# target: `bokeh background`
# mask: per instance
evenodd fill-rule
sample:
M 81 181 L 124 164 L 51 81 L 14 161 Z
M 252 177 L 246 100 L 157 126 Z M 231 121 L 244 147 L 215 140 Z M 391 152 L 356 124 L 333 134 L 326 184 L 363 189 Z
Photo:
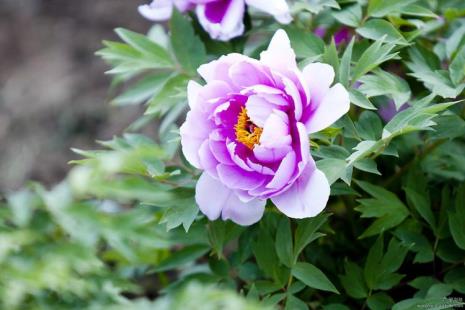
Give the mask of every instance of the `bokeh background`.
M 68 161 L 77 157 L 69 148 L 74 147 L 88 149 L 96 146 L 95 140 L 108 139 L 122 131 L 140 112 L 137 107 L 123 109 L 112 107 L 108 104 L 111 94 L 109 90 L 111 79 L 103 73 L 108 67 L 93 53 L 100 48 L 102 39 L 116 39 L 113 28 L 123 27 L 144 33 L 151 25 L 137 14 L 137 5 L 148 1 L 122 0 L 0 0 L 0 193 L 18 189 L 28 180 L 35 180 L 50 185 L 62 179 L 69 168 Z

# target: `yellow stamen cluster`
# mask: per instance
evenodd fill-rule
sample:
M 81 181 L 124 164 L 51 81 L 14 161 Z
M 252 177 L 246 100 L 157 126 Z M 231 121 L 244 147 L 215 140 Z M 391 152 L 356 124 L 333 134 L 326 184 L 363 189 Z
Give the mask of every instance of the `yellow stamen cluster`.
M 263 131 L 263 129 L 257 126 L 251 122 L 247 114 L 247 110 L 243 107 L 242 107 L 238 117 L 236 125 L 234 127 L 237 141 L 241 142 L 243 144 L 250 149 L 253 149 L 255 145 L 259 143 L 260 137 Z

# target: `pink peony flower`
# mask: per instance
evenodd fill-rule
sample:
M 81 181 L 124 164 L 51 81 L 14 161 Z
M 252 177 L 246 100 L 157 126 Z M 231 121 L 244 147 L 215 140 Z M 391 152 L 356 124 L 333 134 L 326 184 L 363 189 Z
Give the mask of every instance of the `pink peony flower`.
M 335 75 L 332 66 L 313 62 L 300 71 L 296 64 L 295 55 L 285 30 L 277 30 L 267 50 L 263 51 L 259 61 L 240 54 L 230 54 L 199 67 L 198 71 L 207 84 L 203 86 L 191 80 L 188 86 L 188 98 L 190 109 L 185 122 L 180 129 L 182 149 L 187 160 L 196 168 L 204 170 L 196 186 L 196 200 L 201 210 L 211 221 L 221 216 L 223 220 L 229 219 L 241 225 L 251 225 L 262 217 L 267 198 L 271 200 L 281 212 L 292 218 L 314 217 L 325 208 L 330 192 L 329 184 L 324 174 L 317 168 L 310 154 L 308 134 L 319 131 L 329 126 L 349 110 L 349 94 L 340 83 L 331 87 Z
M 169 19 L 172 13 L 173 7 L 175 7 L 182 12 L 195 8 L 196 14 L 201 25 L 210 35 L 214 39 L 225 41 L 241 35 L 244 31 L 243 18 L 246 4 L 272 15 L 281 23 L 285 24 L 289 23 L 292 19 L 289 12 L 289 8 L 285 0 L 154 0 L 151 4 L 139 6 L 139 12 L 145 17 L 154 21 L 161 21 Z

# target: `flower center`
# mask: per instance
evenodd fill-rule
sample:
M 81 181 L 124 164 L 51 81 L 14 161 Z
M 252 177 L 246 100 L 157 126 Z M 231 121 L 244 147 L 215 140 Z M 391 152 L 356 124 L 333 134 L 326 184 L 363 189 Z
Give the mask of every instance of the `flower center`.
M 255 145 L 259 143 L 260 137 L 263 131 L 263 129 L 257 126 L 251 122 L 247 114 L 247 110 L 243 106 L 238 116 L 236 125 L 234 127 L 236 136 L 236 140 L 240 142 L 244 145 L 250 149 L 253 149 Z

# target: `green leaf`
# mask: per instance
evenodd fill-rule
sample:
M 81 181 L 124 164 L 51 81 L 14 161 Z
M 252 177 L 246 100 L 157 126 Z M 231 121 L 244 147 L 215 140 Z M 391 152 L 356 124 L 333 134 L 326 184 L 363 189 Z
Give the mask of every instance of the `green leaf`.
M 368 296 L 368 289 L 364 279 L 363 271 L 361 267 L 356 264 L 349 261 L 345 261 L 345 274 L 340 276 L 341 283 L 348 295 L 354 298 L 359 299 L 364 298 Z
M 179 226 L 182 224 L 187 233 L 193 222 L 197 216 L 199 210 L 193 198 L 188 199 L 182 199 L 176 200 L 175 205 L 167 208 L 160 222 L 161 223 L 166 223 L 167 229 L 170 230 Z
M 378 280 L 381 275 L 382 270 L 380 269 L 381 265 L 381 262 L 383 258 L 383 252 L 384 244 L 383 240 L 384 238 L 382 234 L 381 234 L 373 245 L 370 249 L 365 263 L 364 273 L 364 277 L 366 281 L 368 288 L 373 289 L 377 284 Z
M 276 239 L 275 246 L 276 252 L 281 263 L 288 267 L 292 267 L 294 262 L 293 251 L 292 234 L 289 219 L 284 217 L 283 217 L 278 224 L 278 228 L 276 234 Z
M 338 76 L 339 72 L 339 60 L 338 53 L 335 42 L 333 37 L 330 45 L 326 46 L 325 47 L 323 57 L 323 62 L 324 62 L 332 66 L 335 72 L 335 76 Z
M 172 67 L 173 63 L 169 54 L 165 49 L 149 39 L 145 36 L 122 28 L 116 28 L 116 32 L 120 38 L 138 51 L 145 55 L 149 57 L 150 60 L 160 68 L 168 67 Z
M 289 37 L 291 45 L 295 52 L 298 58 L 305 58 L 314 57 L 323 54 L 324 50 L 324 41 L 312 33 L 292 26 L 286 26 L 285 30 Z
M 205 47 L 203 43 L 197 35 L 195 34 L 191 24 L 186 17 L 175 10 L 170 18 L 171 42 L 176 58 L 183 68 L 194 75 L 198 67 L 202 64 L 206 62 L 207 57 Z
M 410 75 L 420 81 L 430 90 L 434 93 L 444 98 L 456 98 L 461 93 L 465 86 L 463 85 L 455 86 L 446 71 L 439 69 L 439 59 L 431 52 L 418 46 L 413 48 L 409 49 L 410 62 L 406 62 L 406 64 L 411 71 Z
M 356 38 L 352 38 L 352 39 L 346 48 L 343 55 L 341 59 L 339 74 L 339 80 L 341 84 L 347 87 L 349 86 L 350 80 L 350 74 L 351 66 L 352 54 L 353 46 Z
M 458 247 L 465 250 L 465 185 L 463 185 L 458 189 L 455 201 L 455 208 L 448 213 L 449 225 L 452 236 L 455 242 Z
M 454 58 L 449 67 L 449 70 L 452 82 L 454 83 L 454 85 L 458 86 L 459 84 L 464 82 L 465 74 L 465 44 L 464 44 L 457 53 Z
M 368 16 L 379 17 L 383 17 L 391 13 L 401 11 L 405 7 L 419 0 L 391 0 L 387 1 L 383 0 L 369 0 L 369 3 L 367 11 Z
M 155 272 L 160 272 L 175 269 L 194 261 L 202 256 L 208 252 L 209 248 L 204 245 L 194 245 L 192 246 L 186 247 L 178 251 L 173 253 L 167 258 L 159 263 L 154 269 Z
M 325 175 L 330 185 L 332 184 L 340 178 L 349 184 L 351 179 L 352 171 L 351 167 L 347 167 L 347 163 L 344 159 L 330 158 L 320 160 L 316 162 L 318 169 L 322 171 Z
M 396 107 L 399 110 L 405 102 L 406 103 L 410 98 L 411 94 L 410 87 L 406 81 L 397 76 L 387 72 L 383 70 L 375 70 L 374 74 L 362 76 L 359 81 L 363 84 L 359 88 L 360 91 L 368 97 L 372 97 L 377 96 L 386 95 L 390 97 L 394 100 Z
M 302 250 L 309 244 L 313 241 L 324 235 L 324 234 L 317 232 L 321 227 L 329 218 L 330 214 L 326 213 L 321 213 L 315 217 L 299 220 L 296 228 L 294 240 L 295 240 L 294 253 L 294 259 L 298 257 Z
M 408 43 L 402 35 L 392 24 L 385 20 L 381 19 L 372 19 L 367 22 L 361 27 L 356 29 L 357 33 L 366 38 L 374 40 L 380 40 L 382 39 L 386 42 L 401 45 L 407 45 Z
M 350 102 L 359 107 L 370 110 L 375 110 L 377 109 L 370 101 L 366 96 L 356 89 L 352 88 L 349 91 Z
M 384 127 L 382 137 L 384 139 L 391 139 L 397 136 L 415 131 L 432 129 L 430 128 L 436 124 L 432 120 L 436 117 L 438 112 L 442 111 L 458 102 L 445 102 L 447 103 L 435 104 L 427 106 L 423 105 L 416 105 L 396 114 L 396 116 Z
M 340 294 L 339 293 L 335 286 L 331 282 L 324 274 L 320 269 L 309 263 L 298 262 L 292 269 L 292 275 L 307 285 L 307 286 L 321 290 L 329 291 Z
M 369 308 L 369 309 L 376 310 L 384 310 L 391 309 L 394 303 L 394 301 L 390 296 L 383 292 L 379 292 L 372 295 L 367 298 L 367 304 Z
M 153 114 L 158 115 L 163 115 L 172 109 L 175 105 L 179 103 L 183 103 L 187 104 L 187 96 L 186 91 L 189 78 L 184 75 L 174 75 L 169 79 L 152 99 L 148 103 L 148 107 L 145 113 L 147 115 Z
M 404 7 L 400 10 L 399 9 L 399 13 L 401 13 L 404 15 L 418 16 L 423 17 L 438 18 L 438 15 L 434 13 L 434 12 L 423 6 L 415 4 L 411 4 Z
M 357 181 L 357 184 L 364 190 L 374 197 L 371 199 L 361 199 L 357 200 L 362 204 L 355 209 L 362 213 L 361 217 L 366 218 L 377 218 L 370 226 L 369 228 L 365 230 L 359 238 L 363 238 L 381 233 L 402 223 L 409 213 L 407 208 L 399 199 L 396 195 L 380 187 L 361 181 Z
M 415 190 L 405 186 L 404 190 L 406 193 L 408 201 L 410 202 L 422 217 L 423 217 L 433 230 L 436 230 L 435 218 L 431 208 L 428 192 L 424 191 L 420 193 Z
M 332 11 L 332 15 L 336 20 L 345 25 L 356 28 L 357 27 L 361 24 L 362 16 L 362 9 L 360 5 L 361 4 L 354 4 L 344 8 L 343 10 L 336 11 Z
M 279 260 L 275 250 L 275 244 L 273 238 L 263 228 L 259 233 L 257 240 L 253 243 L 253 247 L 252 249 L 256 259 L 258 265 L 263 272 L 270 277 L 275 278 L 277 277 L 277 271 Z
M 395 236 L 401 240 L 404 244 L 411 245 L 410 250 L 416 253 L 414 260 L 414 263 L 425 263 L 433 261 L 434 255 L 432 246 L 429 242 L 427 238 L 419 232 L 414 231 L 408 229 L 404 227 L 399 227 L 394 232 Z
M 162 73 L 160 72 L 155 74 L 149 75 L 130 87 L 122 94 L 118 96 L 112 100 L 112 104 L 120 106 L 140 104 L 147 100 L 151 98 L 160 91 L 170 77 L 171 73 Z
M 395 57 L 398 53 L 391 53 L 395 45 L 396 44 L 383 44 L 384 38 L 375 41 L 375 42 L 363 52 L 356 64 L 353 70 L 353 74 L 352 81 L 357 81 L 360 77 L 379 66 L 382 63 Z
M 354 124 L 360 137 L 367 140 L 376 140 L 381 137 L 382 127 L 382 123 L 377 113 L 370 111 L 363 111 L 360 115 L 359 120 Z
M 298 298 L 292 295 L 291 295 L 287 297 L 286 302 L 285 310 L 307 310 L 308 308 L 308 307 L 305 302 L 304 302 Z

